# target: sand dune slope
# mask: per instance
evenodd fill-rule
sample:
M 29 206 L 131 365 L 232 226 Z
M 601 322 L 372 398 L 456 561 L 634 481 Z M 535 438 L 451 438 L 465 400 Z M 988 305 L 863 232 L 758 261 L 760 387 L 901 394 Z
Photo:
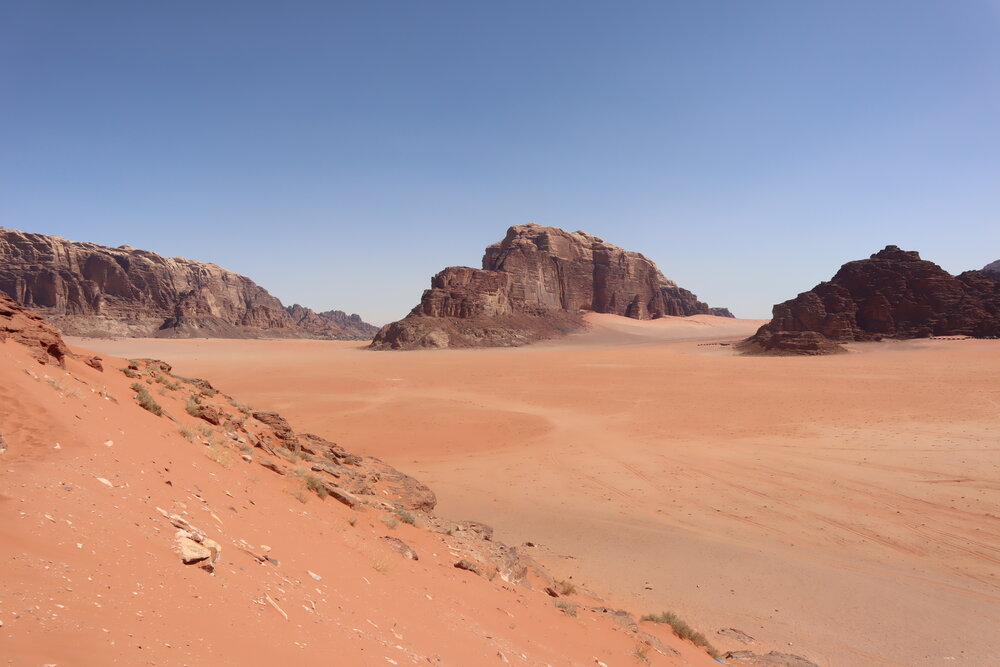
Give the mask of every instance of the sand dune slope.
M 1000 346 L 994 341 L 920 341 L 850 345 L 851 354 L 822 358 L 748 358 L 716 344 L 751 334 L 759 323 L 709 318 L 645 323 L 593 317 L 591 333 L 527 348 L 467 351 L 375 353 L 345 344 L 308 342 L 154 341 L 104 342 L 103 349 L 168 358 L 182 371 L 211 376 L 256 404 L 284 411 L 298 427 L 326 432 L 346 447 L 388 459 L 436 488 L 443 515 L 480 518 L 496 526 L 503 540 L 538 542 L 537 552 L 556 572 L 637 610 L 677 610 L 724 649 L 747 648 L 715 631 L 733 626 L 756 638 L 753 650 L 784 649 L 826 665 L 994 664 L 1000 652 L 1000 451 L 1000 382 Z
M 300 477 L 278 475 L 258 464 L 260 449 L 249 450 L 254 462 L 244 462 L 237 447 L 216 441 L 204 421 L 188 415 L 175 387 L 153 383 L 147 389 L 168 414 L 158 417 L 136 405 L 130 379 L 120 372 L 124 360 L 105 357 L 103 373 L 70 358 L 65 369 L 40 365 L 22 345 L 0 343 L 0 430 L 7 450 L 0 454 L 0 540 L 4 554 L 4 575 L 0 579 L 0 656 L 10 665 L 343 665 L 630 664 L 640 650 L 656 665 L 715 665 L 703 651 L 648 622 L 640 630 L 662 638 L 651 645 L 607 614 L 589 609 L 598 602 L 583 591 L 560 597 L 577 615 L 558 609 L 546 593 L 454 568 L 458 538 L 425 530 L 431 519 L 416 511 L 414 527 L 375 507 L 352 508 L 309 494 Z M 182 563 L 177 547 L 178 524 L 192 527 L 218 557 L 213 572 Z M 404 540 L 420 557 L 414 562 L 394 551 L 388 538 Z

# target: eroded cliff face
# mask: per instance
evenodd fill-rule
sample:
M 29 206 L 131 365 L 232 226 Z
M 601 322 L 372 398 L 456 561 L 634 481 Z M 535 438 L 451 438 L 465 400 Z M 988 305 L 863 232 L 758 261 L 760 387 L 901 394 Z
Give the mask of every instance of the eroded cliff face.
M 705 314 L 732 316 L 727 309 L 714 309 L 697 300 L 696 295 L 665 278 L 655 264 L 641 254 L 622 249 L 584 232 L 567 232 L 557 228 L 530 224 L 512 226 L 503 240 L 487 247 L 481 269 L 451 266 L 433 277 L 431 289 L 425 291 L 419 305 L 404 319 L 382 328 L 372 346 L 378 349 L 400 349 L 424 347 L 513 346 L 563 334 L 580 327 L 582 311 L 614 314 L 638 319 Z
M 922 260 L 917 252 L 905 251 L 891 245 L 867 259 L 844 264 L 831 280 L 774 307 L 772 320 L 746 341 L 745 349 L 780 354 L 822 354 L 838 350 L 837 342 L 878 340 L 882 338 L 906 339 L 939 335 L 1000 336 L 1000 276 L 982 271 L 969 271 L 954 277 L 933 262 Z
M 180 258 L 169 258 L 127 246 L 112 248 L 92 243 L 69 241 L 61 238 L 0 228 L 0 292 L 39 312 L 67 335 L 99 336 L 222 337 L 244 338 L 265 336 L 286 337 L 365 338 L 364 325 L 357 330 L 299 307 L 317 317 L 308 327 L 299 325 L 280 301 L 249 279 L 213 264 Z

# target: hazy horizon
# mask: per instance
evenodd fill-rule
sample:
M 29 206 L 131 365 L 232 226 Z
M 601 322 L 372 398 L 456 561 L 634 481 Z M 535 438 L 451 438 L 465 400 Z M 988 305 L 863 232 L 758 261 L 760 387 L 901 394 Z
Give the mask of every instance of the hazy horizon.
M 0 86 L 6 103 L 0 110 L 0 224 L 16 229 L 212 262 L 248 276 L 283 301 L 322 310 L 339 309 L 379 324 L 400 318 L 417 303 L 433 274 L 449 265 L 478 266 L 485 246 L 501 239 L 509 226 L 529 222 L 586 231 L 653 259 L 665 274 L 713 306 L 729 307 L 738 317 L 769 318 L 771 307 L 828 278 L 842 265 L 894 243 L 956 273 L 1000 259 L 1000 126 L 1000 1 L 949 2 L 809 3 L 539 3 L 375 2 L 360 5 L 302 2 L 291 8 L 252 3 L 85 6 L 65 1 L 0 8 Z

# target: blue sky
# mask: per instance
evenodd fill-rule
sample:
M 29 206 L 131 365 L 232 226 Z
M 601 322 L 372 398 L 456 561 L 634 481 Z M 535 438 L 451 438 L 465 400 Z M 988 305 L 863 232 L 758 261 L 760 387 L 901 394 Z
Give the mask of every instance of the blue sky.
M 285 302 L 357 312 L 376 324 L 396 319 L 416 304 L 431 275 L 447 265 L 479 265 L 484 246 L 501 238 L 509 225 L 530 221 L 586 231 L 652 258 L 666 274 L 714 305 L 729 306 L 738 316 L 767 317 L 772 305 L 829 278 L 841 264 L 895 243 L 956 272 L 1000 259 L 1000 0 L 592 2 L 588 1 L 364 2 L 50 2 L 0 4 L 0 225 L 210 261 L 250 276 Z

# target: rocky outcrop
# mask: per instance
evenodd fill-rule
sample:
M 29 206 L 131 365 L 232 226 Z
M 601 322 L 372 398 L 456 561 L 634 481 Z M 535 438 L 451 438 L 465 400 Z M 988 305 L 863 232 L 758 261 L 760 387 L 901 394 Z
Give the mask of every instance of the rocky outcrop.
M 89 336 L 220 337 L 239 338 L 268 337 L 366 338 L 374 328 L 354 316 L 339 317 L 336 310 L 322 315 L 296 305 L 287 310 L 280 301 L 249 279 L 212 264 L 180 258 L 169 258 L 127 246 L 111 247 L 0 228 L 0 292 L 46 316 L 63 334 Z
M 515 346 L 564 334 L 582 326 L 582 312 L 608 313 L 639 319 L 706 314 L 732 316 L 727 309 L 712 309 L 690 292 L 664 277 L 654 263 L 639 253 L 623 250 L 583 231 L 567 232 L 558 228 L 529 224 L 510 227 L 504 240 L 487 247 L 481 269 L 451 266 L 433 277 L 431 289 L 425 291 L 420 302 L 405 319 L 386 326 L 376 336 L 372 346 L 377 349 L 402 349 L 426 347 Z
M 773 308 L 773 320 L 742 344 L 744 351 L 774 354 L 824 354 L 840 350 L 838 342 L 879 340 L 883 338 L 907 339 L 940 335 L 1000 336 L 1000 276 L 982 271 L 969 271 L 954 277 L 934 263 L 921 259 L 917 252 L 905 251 L 890 245 L 870 258 L 846 263 L 832 279 Z
M 373 338 L 380 328 L 366 322 L 357 314 L 348 314 L 343 311 L 336 310 L 317 312 L 297 304 L 285 308 L 295 326 L 316 338 L 327 338 L 367 340 Z
M 57 365 L 63 368 L 65 357 L 72 355 L 57 330 L 46 322 L 44 318 L 26 308 L 0 293 L 0 342 L 12 341 L 26 346 L 40 363 Z
M 984 273 L 992 274 L 1000 276 L 1000 259 L 985 266 L 981 271 Z

